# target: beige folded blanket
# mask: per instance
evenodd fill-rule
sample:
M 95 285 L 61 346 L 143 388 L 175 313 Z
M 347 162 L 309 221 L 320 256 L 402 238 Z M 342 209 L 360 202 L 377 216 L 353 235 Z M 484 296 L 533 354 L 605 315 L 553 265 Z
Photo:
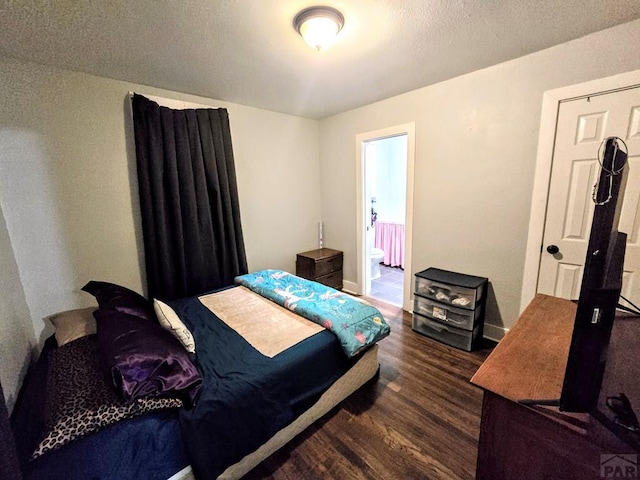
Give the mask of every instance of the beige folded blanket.
M 261 353 L 270 358 L 323 330 L 323 327 L 304 318 L 253 292 L 243 286 L 237 287 L 199 297 L 202 303 L 225 323 L 239 334 Z

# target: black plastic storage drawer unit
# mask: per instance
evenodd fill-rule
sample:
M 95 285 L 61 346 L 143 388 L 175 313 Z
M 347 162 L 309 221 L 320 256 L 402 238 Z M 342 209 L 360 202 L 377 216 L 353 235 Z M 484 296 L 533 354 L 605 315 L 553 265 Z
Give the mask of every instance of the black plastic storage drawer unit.
M 484 292 L 487 279 L 433 268 L 430 268 L 415 275 L 415 294 L 443 303 L 459 307 L 474 310 L 484 296 Z
M 462 329 L 471 330 L 477 325 L 480 315 L 483 310 L 482 306 L 478 306 L 475 310 L 469 310 L 452 306 L 447 304 L 443 304 L 417 295 L 414 296 L 414 312 L 432 319 L 440 321 Z
M 482 340 L 488 279 L 434 268 L 430 268 L 415 274 L 413 320 L 413 330 L 452 346 L 470 351 L 479 346 Z
M 477 342 L 481 326 L 477 324 L 473 331 L 468 331 L 448 325 L 414 313 L 413 318 L 413 329 L 417 332 L 451 346 L 468 351 L 471 351 L 475 346 L 474 342 Z

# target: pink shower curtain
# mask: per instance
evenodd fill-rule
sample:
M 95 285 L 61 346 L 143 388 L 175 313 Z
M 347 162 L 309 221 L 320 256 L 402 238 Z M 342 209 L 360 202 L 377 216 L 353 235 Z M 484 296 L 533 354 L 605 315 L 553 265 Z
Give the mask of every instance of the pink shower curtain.
M 377 221 L 375 224 L 375 247 L 384 250 L 384 255 L 383 264 L 394 267 L 399 266 L 404 268 L 404 252 L 405 230 L 405 225 L 398 223 L 390 223 Z

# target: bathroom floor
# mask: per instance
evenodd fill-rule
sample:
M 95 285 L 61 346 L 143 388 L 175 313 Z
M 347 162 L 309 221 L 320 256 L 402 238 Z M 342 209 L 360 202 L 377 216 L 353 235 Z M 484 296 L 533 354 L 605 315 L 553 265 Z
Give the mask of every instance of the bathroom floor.
M 399 306 L 401 306 L 403 301 L 403 289 L 404 273 L 403 269 L 396 267 L 391 267 L 380 264 L 380 270 L 381 276 L 377 279 L 371 281 L 371 291 L 370 296 L 389 303 Z

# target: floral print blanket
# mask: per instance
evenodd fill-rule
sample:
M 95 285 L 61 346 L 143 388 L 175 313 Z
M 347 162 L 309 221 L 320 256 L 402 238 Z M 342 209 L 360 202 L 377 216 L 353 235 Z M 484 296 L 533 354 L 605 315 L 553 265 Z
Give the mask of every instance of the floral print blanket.
M 357 298 L 316 282 L 304 279 L 280 270 L 262 270 L 256 272 L 236 277 L 235 283 L 244 286 L 286 308 L 326 328 L 336 335 L 346 355 L 350 358 L 389 335 L 390 328 L 379 311 L 371 305 Z

